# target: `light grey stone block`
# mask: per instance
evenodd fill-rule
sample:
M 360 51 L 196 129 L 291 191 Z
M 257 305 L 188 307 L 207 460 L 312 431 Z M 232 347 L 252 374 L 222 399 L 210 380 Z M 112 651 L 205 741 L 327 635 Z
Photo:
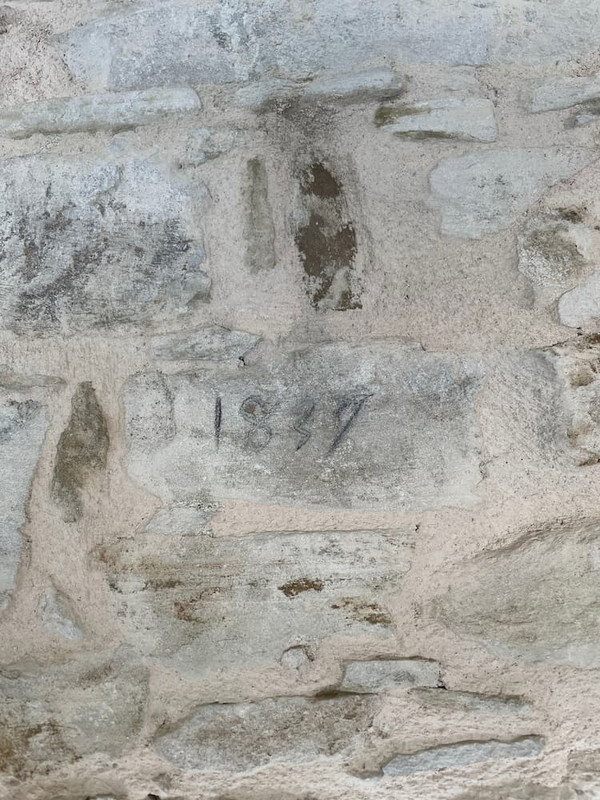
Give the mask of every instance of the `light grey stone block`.
M 203 196 L 203 186 L 188 184 L 171 176 L 167 164 L 142 158 L 121 162 L 89 156 L 66 158 L 35 156 L 0 161 L 0 234 L 3 240 L 2 280 L 3 290 L 0 300 L 0 327 L 21 333 L 60 334 L 96 330 L 135 330 L 167 318 L 185 317 L 196 304 L 207 299 L 211 281 L 200 267 L 204 259 L 202 244 L 189 231 L 195 228 L 194 213 Z
M 344 668 L 344 676 L 339 687 L 340 691 L 356 693 L 375 693 L 391 689 L 419 686 L 435 687 L 438 683 L 440 676 L 439 666 L 436 662 L 422 659 L 399 659 L 395 660 L 382 660 L 356 661 L 347 663 Z
M 484 142 L 494 142 L 497 137 L 497 128 L 494 113 L 494 107 L 490 100 L 469 98 L 444 98 L 407 105 L 383 106 L 376 114 L 376 123 L 385 131 L 400 137 L 413 138 L 445 138 Z
M 561 323 L 569 327 L 576 328 L 585 326 L 597 322 L 600 317 L 600 271 L 595 271 L 590 275 L 579 285 L 563 294 L 558 301 L 558 312 Z
M 392 633 L 392 620 L 386 608 L 386 597 L 400 586 L 412 560 L 413 544 L 411 534 L 352 532 L 331 533 L 327 532 L 257 534 L 238 538 L 187 537 L 143 537 L 103 548 L 97 553 L 97 566 L 105 572 L 128 628 L 128 643 L 192 677 L 208 670 L 241 664 L 251 667 L 277 663 L 286 649 L 336 636 L 368 636 L 388 640 Z
M 443 160 L 430 174 L 430 185 L 433 203 L 440 208 L 442 234 L 474 239 L 506 229 L 554 183 L 575 173 L 592 159 L 592 154 L 584 150 L 571 148 L 546 150 L 532 149 L 490 150 Z
M 590 77 L 562 77 L 553 79 L 541 85 L 535 90 L 530 107 L 531 112 L 537 112 L 568 108 L 572 106 L 587 102 L 600 100 L 600 72 Z
M 73 617 L 73 612 L 69 600 L 60 592 L 53 587 L 49 587 L 41 596 L 39 606 L 39 614 L 42 625 L 49 631 L 62 637 L 68 640 L 78 640 L 83 638 L 83 634 Z
M 302 763 L 337 754 L 349 748 L 360 733 L 368 728 L 375 712 L 372 698 L 365 696 L 344 696 L 332 698 L 281 697 L 250 704 L 214 705 L 202 706 L 178 727 L 156 739 L 155 746 L 159 754 L 182 770 L 213 770 L 229 772 L 247 771 L 267 764 L 282 763 Z
M 150 374 L 134 376 L 126 387 L 124 399 L 129 447 L 128 468 L 134 479 L 170 504 L 233 498 L 317 508 L 424 510 L 449 504 L 470 506 L 475 500 L 474 489 L 480 478 L 478 430 L 472 400 L 478 382 L 476 365 L 452 355 L 425 352 L 418 348 L 380 342 L 365 346 L 326 345 L 272 357 L 270 364 L 247 366 L 241 370 L 170 375 Z M 145 384 L 156 386 L 156 403 L 146 394 Z
M 383 767 L 383 772 L 386 776 L 409 775 L 416 772 L 429 771 L 467 766 L 479 762 L 521 758 L 534 758 L 541 754 L 543 747 L 542 741 L 537 737 L 527 737 L 511 742 L 503 742 L 497 741 L 460 743 L 438 747 L 408 755 L 398 755 Z
M 152 123 L 169 115 L 193 112 L 201 108 L 200 100 L 194 90 L 187 88 L 159 88 L 137 92 L 112 93 L 55 99 L 28 103 L 16 108 L 0 109 L 0 136 L 23 138 L 38 133 L 47 134 L 105 130 L 122 130 Z
M 151 342 L 152 355 L 155 359 L 165 361 L 214 361 L 221 362 L 226 361 L 237 362 L 250 350 L 256 345 L 261 337 L 242 331 L 231 330 L 214 325 L 202 329 L 177 332 L 154 337 Z

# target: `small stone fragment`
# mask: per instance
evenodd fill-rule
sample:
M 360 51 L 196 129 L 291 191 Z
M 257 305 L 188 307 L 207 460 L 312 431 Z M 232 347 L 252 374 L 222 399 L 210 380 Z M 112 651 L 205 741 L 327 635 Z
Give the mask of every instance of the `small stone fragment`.
M 383 130 L 400 137 L 424 139 L 428 137 L 458 139 L 470 141 L 491 142 L 497 139 L 497 128 L 494 115 L 494 107 L 490 100 L 480 99 L 443 98 L 409 105 L 383 106 L 376 112 L 375 123 Z
M 51 490 L 53 498 L 63 509 L 65 522 L 75 522 L 81 517 L 83 509 L 80 492 L 93 474 L 105 469 L 109 442 L 108 430 L 105 418 L 91 383 L 83 382 L 77 388 L 72 398 L 70 419 L 58 442 Z
M 138 92 L 111 93 L 31 102 L 15 108 L 0 109 L 0 135 L 16 138 L 23 138 L 38 133 L 44 134 L 69 133 L 80 131 L 121 130 L 149 124 L 168 116 L 196 111 L 201 108 L 200 101 L 195 91 L 189 88 L 156 88 Z
M 188 140 L 186 151 L 185 162 L 195 166 L 200 165 L 230 151 L 242 143 L 244 136 L 243 131 L 235 129 L 226 129 L 204 128 L 193 133 Z
M 536 112 L 563 109 L 583 103 L 600 100 L 600 72 L 590 77 L 564 77 L 556 78 L 545 83 L 535 90 L 529 111 Z
M 558 304 L 558 312 L 561 323 L 569 327 L 578 328 L 597 322 L 600 317 L 600 271 L 596 270 L 578 286 L 564 293 L 560 298 Z
M 537 757 L 542 752 L 543 744 L 539 737 L 531 736 L 509 742 L 494 741 L 458 743 L 424 750 L 414 754 L 398 755 L 382 767 L 383 774 L 387 776 L 408 775 L 416 772 L 437 770 L 449 768 L 466 766 L 485 761 Z
M 151 346 L 153 357 L 158 360 L 175 361 L 181 360 L 188 361 L 238 361 L 259 342 L 260 336 L 241 331 L 231 330 L 215 325 L 194 331 L 184 331 L 157 336 L 152 339 Z
M 398 659 L 392 660 L 355 661 L 345 664 L 343 680 L 339 687 L 339 691 L 355 693 L 374 693 L 391 689 L 419 686 L 426 686 L 433 687 L 437 686 L 440 676 L 439 665 L 433 661 L 418 659 Z
M 458 711 L 477 714 L 529 714 L 532 707 L 525 703 L 518 697 L 489 695 L 471 692 L 456 691 L 436 688 L 425 688 L 417 687 L 409 691 L 409 696 L 425 706 L 432 707 L 445 711 Z
M 264 161 L 258 158 L 253 158 L 247 162 L 245 180 L 242 189 L 246 208 L 245 213 L 244 239 L 246 243 L 246 265 L 252 272 L 275 268 L 276 263 L 275 242 L 275 231 L 273 219 L 273 214 L 269 198 L 268 177 L 266 166 Z
M 349 100 L 357 101 L 371 99 L 384 99 L 394 97 L 401 93 L 404 83 L 401 77 L 391 69 L 383 67 L 368 70 L 343 74 L 321 75 L 304 86 L 303 97 L 306 100 L 318 99 Z
M 149 533 L 169 535 L 193 535 L 203 531 L 210 516 L 210 511 L 194 507 L 178 506 L 170 508 L 162 509 L 155 514 L 145 527 L 145 531 Z
M 39 605 L 39 614 L 43 626 L 51 632 L 59 635 L 66 639 L 71 640 L 81 639 L 83 635 L 81 630 L 74 620 L 71 605 L 68 599 L 59 591 L 52 587 L 42 594 Z

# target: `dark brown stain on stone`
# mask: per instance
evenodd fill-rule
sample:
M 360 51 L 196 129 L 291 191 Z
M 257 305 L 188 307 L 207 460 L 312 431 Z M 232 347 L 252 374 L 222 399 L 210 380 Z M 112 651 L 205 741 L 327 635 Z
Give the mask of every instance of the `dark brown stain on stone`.
M 336 610 L 343 609 L 347 611 L 350 615 L 369 624 L 388 626 L 392 624 L 392 620 L 390 616 L 378 603 L 372 602 L 365 602 L 358 598 L 347 597 L 341 599 L 338 603 L 332 604 L 331 608 Z
M 361 308 L 359 293 L 354 271 L 357 253 L 357 238 L 354 224 L 350 218 L 346 200 L 341 181 L 322 162 L 314 162 L 304 169 L 300 176 L 300 187 L 302 199 L 304 222 L 297 227 L 295 239 L 305 273 L 305 285 L 310 301 L 315 308 L 326 307 L 338 310 Z
M 324 586 L 324 582 L 318 579 L 302 578 L 296 580 L 290 581 L 278 587 L 287 597 L 294 597 L 306 591 L 315 591 L 319 592 L 323 590 Z
M 109 436 L 106 421 L 91 383 L 83 382 L 77 387 L 71 402 L 71 415 L 67 426 L 59 438 L 51 490 L 54 501 L 62 506 L 65 522 L 76 522 L 82 516 L 82 503 L 79 491 L 87 482 L 93 473 L 105 469 L 109 442 Z

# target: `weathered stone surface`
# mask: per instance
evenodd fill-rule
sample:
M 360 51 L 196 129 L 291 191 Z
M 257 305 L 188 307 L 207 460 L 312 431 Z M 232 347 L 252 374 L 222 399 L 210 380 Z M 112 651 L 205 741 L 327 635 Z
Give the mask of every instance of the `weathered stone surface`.
M 494 107 L 490 100 L 482 99 L 444 98 L 406 105 L 383 106 L 376 113 L 375 122 L 382 130 L 398 136 L 418 139 L 431 137 L 457 139 L 470 141 L 493 142 L 497 137 L 497 129 L 494 113 Z
M 424 750 L 414 754 L 398 755 L 383 767 L 383 772 L 385 776 L 407 775 L 417 772 L 467 766 L 478 762 L 522 758 L 534 758 L 541 754 L 543 747 L 542 741 L 537 737 L 527 737 L 510 742 L 493 741 L 457 743 Z
M 273 214 L 268 194 L 268 177 L 266 165 L 262 159 L 254 158 L 247 162 L 242 189 L 246 208 L 245 217 L 246 265 L 252 272 L 274 268 L 276 263 L 275 242 L 275 230 L 273 220 Z
M 430 174 L 430 185 L 433 203 L 439 207 L 441 214 L 441 234 L 475 239 L 505 229 L 552 184 L 573 174 L 591 159 L 591 154 L 581 150 L 556 148 L 546 150 L 532 149 L 492 150 L 443 160 Z
M 410 690 L 410 697 L 426 707 L 439 709 L 441 711 L 458 711 L 475 714 L 488 714 L 492 715 L 503 714 L 530 714 L 531 706 L 526 703 L 519 697 L 486 695 L 473 692 L 454 691 L 445 689 L 418 687 Z
M 191 535 L 199 533 L 203 531 L 210 516 L 210 512 L 200 508 L 183 506 L 179 507 L 176 506 L 171 508 L 162 509 L 155 514 L 145 527 L 145 532 L 170 535 Z
M 91 382 L 80 383 L 72 397 L 70 419 L 58 442 L 51 489 L 53 498 L 63 509 L 65 522 L 76 522 L 81 516 L 83 507 L 79 491 L 88 483 L 90 476 L 105 468 L 109 442 L 107 423 Z
M 289 647 L 316 642 L 332 636 L 371 636 L 388 638 L 393 624 L 386 607 L 386 597 L 399 587 L 412 559 L 412 539 L 410 535 L 354 532 L 314 533 L 258 534 L 241 538 L 184 537 L 144 537 L 101 548 L 96 557 L 96 566 L 106 572 L 110 587 L 115 591 L 128 627 L 130 643 L 187 674 L 197 674 L 209 669 L 240 664 L 254 666 L 277 662 Z
M 567 209 L 561 214 L 530 215 L 518 237 L 518 270 L 527 277 L 538 290 L 563 290 L 573 285 L 585 270 L 586 260 L 581 243 L 580 230 L 582 226 L 576 218 L 572 220 Z
M 600 647 L 597 636 L 597 621 L 600 605 L 600 585 L 598 581 L 598 550 L 600 543 L 600 525 L 593 523 L 573 523 L 527 531 L 507 547 L 488 551 L 477 558 L 446 593 L 435 600 L 433 606 L 436 617 L 458 634 L 478 641 L 500 659 L 530 663 L 563 664 L 592 668 L 600 666 Z
M 416 510 L 452 504 L 472 504 L 479 475 L 478 433 L 471 399 L 477 382 L 475 366 L 456 357 L 426 352 L 416 348 L 381 342 L 362 347 L 327 345 L 275 357 L 267 366 L 255 365 L 229 372 L 169 375 L 152 373 L 133 376 L 125 390 L 125 408 L 129 446 L 129 470 L 134 479 L 167 502 L 183 504 L 237 498 L 310 507 Z
M 568 108 L 576 105 L 600 100 L 600 72 L 590 77 L 555 78 L 543 84 L 536 89 L 530 106 L 531 112 L 537 112 Z
M 566 326 L 575 328 L 597 323 L 600 316 L 600 271 L 595 271 L 578 286 L 564 293 L 560 298 L 558 304 L 558 312 L 560 320 Z
M 127 92 L 54 99 L 29 103 L 17 108 L 0 109 L 0 135 L 21 138 L 37 133 L 47 134 L 117 129 L 122 130 L 154 122 L 168 115 L 193 112 L 202 108 L 197 94 L 190 88 L 157 88 L 139 92 Z
M 440 678 L 439 665 L 433 661 L 418 659 L 399 659 L 393 660 L 354 661 L 346 664 L 344 670 L 344 676 L 339 687 L 340 691 L 355 693 L 374 693 L 391 689 L 419 686 L 436 687 Z
M 211 705 L 200 707 L 192 716 L 173 731 L 157 738 L 155 745 L 158 752 L 181 769 L 234 771 L 245 771 L 271 763 L 299 763 L 337 754 L 349 748 L 358 735 L 369 727 L 376 709 L 373 699 L 368 696 L 348 696 L 330 698 L 281 697 L 251 704 Z
M 0 668 L 0 772 L 23 777 L 38 770 L 51 770 L 62 764 L 76 761 L 86 754 L 99 753 L 115 756 L 133 748 L 141 728 L 147 689 L 147 674 L 141 666 L 129 663 L 118 654 L 113 658 L 98 654 L 88 660 L 61 666 L 44 668 L 32 663 Z
M 361 308 L 361 290 L 360 279 L 356 271 L 358 246 L 356 227 L 352 218 L 342 183 L 333 173 L 329 167 L 318 161 L 301 169 L 299 181 L 300 191 L 300 201 L 297 215 L 295 240 L 304 272 L 304 281 L 309 300 L 315 308 L 330 308 L 341 311 Z
M 185 159 L 186 163 L 196 166 L 216 158 L 240 145 L 243 141 L 244 135 L 243 131 L 236 129 L 227 129 L 203 128 L 192 133 L 187 144 Z
M 165 165 L 148 159 L 136 159 L 121 163 L 89 157 L 62 158 L 36 156 L 0 161 L 0 231 L 2 238 L 0 269 L 4 289 L 0 301 L 0 326 L 19 332 L 62 333 L 148 325 L 161 318 L 186 315 L 195 304 L 207 297 L 211 282 L 200 267 L 204 257 L 202 245 L 188 233 L 201 190 L 171 178 Z
M 153 337 L 151 344 L 152 354 L 155 359 L 167 361 L 238 361 L 258 343 L 260 336 L 241 331 L 230 330 L 217 325 L 195 330 L 189 330 Z
M 69 640 L 77 640 L 83 637 L 82 631 L 75 621 L 72 607 L 68 599 L 64 594 L 50 586 L 41 596 L 39 606 L 39 614 L 42 625 L 51 632 Z
M 0 602 L 0 612 L 11 598 L 23 544 L 20 529 L 26 519 L 25 509 L 30 487 L 48 424 L 47 399 L 37 393 L 31 394 L 31 387 L 23 386 L 15 387 L 14 382 L 18 377 L 13 375 L 10 382 L 11 388 L 0 388 Z M 26 375 L 23 381 L 26 385 L 28 381 Z

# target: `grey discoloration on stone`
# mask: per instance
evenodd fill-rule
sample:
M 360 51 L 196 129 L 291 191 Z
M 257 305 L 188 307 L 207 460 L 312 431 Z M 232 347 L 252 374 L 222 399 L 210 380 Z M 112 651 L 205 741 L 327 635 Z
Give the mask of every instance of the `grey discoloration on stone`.
M 172 535 L 193 535 L 203 531 L 210 516 L 210 512 L 198 507 L 177 506 L 170 508 L 162 509 L 154 515 L 145 527 L 145 531 L 149 533 Z
M 129 471 L 137 481 L 170 504 L 175 500 L 189 505 L 200 485 L 215 501 L 236 498 L 309 507 L 416 510 L 452 504 L 472 504 L 474 487 L 480 479 L 478 433 L 471 400 L 478 381 L 475 366 L 454 356 L 423 352 L 418 348 L 380 342 L 364 347 L 327 345 L 273 357 L 268 366 L 255 365 L 228 372 L 162 376 L 158 373 L 135 376 L 126 387 L 124 400 L 129 444 Z M 215 436 L 215 403 L 221 398 L 220 439 Z
M 361 308 L 359 279 L 355 273 L 358 246 L 355 224 L 351 218 L 342 184 L 329 167 L 319 162 L 315 162 L 302 169 L 300 176 L 301 207 L 299 211 L 295 240 L 305 274 L 304 279 L 306 291 L 314 308 L 330 308 L 342 311 Z
M 82 661 L 46 668 L 30 663 L 0 669 L 0 772 L 24 778 L 37 770 L 43 771 L 76 761 L 89 754 L 102 753 L 111 756 L 121 755 L 134 746 L 142 725 L 147 689 L 147 675 L 144 667 L 126 662 L 119 654 L 112 657 L 99 654 Z
M 64 594 L 53 587 L 49 587 L 41 596 L 39 606 L 39 614 L 42 625 L 51 632 L 69 640 L 77 640 L 83 637 L 82 631 L 75 621 L 72 607 L 70 602 Z
M 271 763 L 300 763 L 338 754 L 349 748 L 358 735 L 369 727 L 376 709 L 371 697 L 350 695 L 324 699 L 297 697 L 271 699 L 251 704 L 221 705 L 209 705 L 201 707 L 179 727 L 157 739 L 155 745 L 158 752 L 181 769 L 217 770 L 231 772 L 245 771 Z
M 600 546 L 600 525 L 572 523 L 543 528 L 525 533 L 505 548 L 490 551 L 479 557 L 473 571 L 469 570 L 445 594 L 434 601 L 435 616 L 458 634 L 476 640 L 498 657 L 506 660 L 553 665 L 560 664 L 591 668 L 600 666 L 600 650 L 596 633 L 600 601 L 598 570 Z
M 545 83 L 536 89 L 530 106 L 532 112 L 546 111 L 566 108 L 583 103 L 600 100 L 600 72 L 590 77 L 565 77 L 555 78 Z
M 161 318 L 186 315 L 196 302 L 206 299 L 211 283 L 200 267 L 204 257 L 202 245 L 186 233 L 185 227 L 192 222 L 192 201 L 202 191 L 171 179 L 165 166 L 150 159 L 129 160 L 126 164 L 83 157 L 61 159 L 39 156 L 0 161 L 0 268 L 3 290 L 0 300 L 0 326 L 19 332 L 70 333 L 95 329 L 144 327 Z
M 169 115 L 198 111 L 201 106 L 197 94 L 190 88 L 159 88 L 138 92 L 128 92 L 113 94 L 90 95 L 71 98 L 59 98 L 28 103 L 16 108 L 0 109 L 0 136 L 23 138 L 38 133 L 47 134 L 105 130 L 122 130 L 154 122 Z
M 260 336 L 241 331 L 230 330 L 217 325 L 195 330 L 188 330 L 155 337 L 151 341 L 152 354 L 155 359 L 169 361 L 238 361 L 258 343 Z
M 246 266 L 252 271 L 258 271 L 274 268 L 276 263 L 275 244 L 275 230 L 273 220 L 273 213 L 269 199 L 268 182 L 268 175 L 265 162 L 259 158 L 253 158 L 247 162 L 243 188 L 244 201 L 246 206 L 245 217 Z
M 342 692 L 361 693 L 375 693 L 392 689 L 420 686 L 436 687 L 440 677 L 439 665 L 433 661 L 418 659 L 398 659 L 396 660 L 378 660 L 349 662 L 345 665 L 343 678 L 339 688 Z
M 107 573 L 109 584 L 116 593 L 129 628 L 130 640 L 142 649 L 186 674 L 199 674 L 208 669 L 242 663 L 255 666 L 278 662 L 285 650 L 336 635 L 390 637 L 392 621 L 386 608 L 386 597 L 399 587 L 412 559 L 412 537 L 381 533 L 314 533 L 260 534 L 238 538 L 186 537 L 179 540 L 169 537 L 128 540 L 98 551 L 96 565 Z
M 471 714 L 488 714 L 492 715 L 505 714 L 530 714 L 531 706 L 524 702 L 521 698 L 513 696 L 498 696 L 469 692 L 417 687 L 409 691 L 410 698 L 415 700 L 425 707 L 438 709 L 443 712 L 461 711 Z
M 93 474 L 105 469 L 109 442 L 107 423 L 91 383 L 86 381 L 78 386 L 72 398 L 70 419 L 58 442 L 51 489 L 53 498 L 62 507 L 65 521 L 74 522 L 80 518 L 83 508 L 80 491 L 88 482 Z
M 451 744 L 422 751 L 414 754 L 398 755 L 383 767 L 383 773 L 387 776 L 407 775 L 417 772 L 461 767 L 485 761 L 493 761 L 520 758 L 533 758 L 539 756 L 543 749 L 543 744 L 539 737 L 527 737 L 510 742 L 493 741 L 483 742 L 470 742 Z
M 535 149 L 509 150 L 490 150 L 443 160 L 430 174 L 430 185 L 433 202 L 441 209 L 441 234 L 474 239 L 503 230 L 508 227 L 552 184 L 575 173 L 593 158 L 591 154 L 583 150 L 554 148 L 546 151 Z
M 483 99 L 444 98 L 406 105 L 382 106 L 375 115 L 375 122 L 382 130 L 400 137 L 418 138 L 443 137 L 470 141 L 491 142 L 497 139 L 497 128 L 494 115 L 494 107 L 490 100 Z
M 0 388 L 0 612 L 6 606 L 12 594 L 23 545 L 20 528 L 26 520 L 26 506 L 30 485 L 40 453 L 48 422 L 46 398 L 31 393 L 31 389 L 24 385 L 23 392 Z M 27 383 L 27 376 L 13 376 L 11 382 Z

